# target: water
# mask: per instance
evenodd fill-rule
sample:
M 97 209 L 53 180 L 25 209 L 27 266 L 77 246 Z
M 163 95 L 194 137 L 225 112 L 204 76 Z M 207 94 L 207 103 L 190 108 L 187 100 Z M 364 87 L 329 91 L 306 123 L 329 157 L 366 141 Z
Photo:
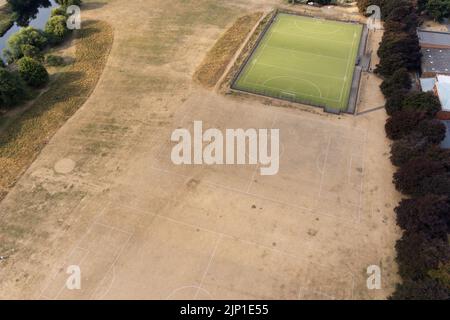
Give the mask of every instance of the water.
M 34 11 L 29 13 L 25 16 L 22 16 L 19 20 L 20 26 L 17 21 L 0 39 L 0 58 L 4 60 L 3 49 L 7 47 L 7 42 L 10 37 L 19 31 L 22 27 L 27 26 L 31 26 L 37 29 L 43 30 L 47 21 L 50 17 L 52 9 L 59 5 L 53 0 L 41 0 L 40 3 L 40 7 L 32 9 Z

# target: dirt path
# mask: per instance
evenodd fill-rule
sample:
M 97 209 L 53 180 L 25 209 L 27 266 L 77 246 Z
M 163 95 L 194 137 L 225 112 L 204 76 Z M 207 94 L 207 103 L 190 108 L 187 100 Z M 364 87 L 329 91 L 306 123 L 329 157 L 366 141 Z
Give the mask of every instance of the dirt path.
M 389 295 L 397 279 L 393 245 L 398 235 L 393 210 L 399 198 L 391 183 L 393 169 L 388 158 L 389 147 L 383 129 L 386 116 L 383 110 L 354 117 L 325 115 L 312 108 L 298 109 L 269 106 L 256 100 L 227 97 L 203 90 L 191 81 L 193 73 L 220 34 L 240 15 L 257 10 L 269 9 L 278 1 L 211 0 L 179 1 L 151 0 L 112 1 L 103 4 L 90 4 L 82 15 L 110 21 L 114 28 L 115 40 L 105 71 L 90 99 L 58 132 L 9 194 L 0 204 L 0 241 L 9 259 L 0 262 L 0 298 L 30 298 L 47 299 L 70 298 L 101 299 L 132 298 L 229 298 L 302 299 L 321 298 L 350 299 L 382 299 Z M 208 126 L 219 128 L 279 128 L 282 133 L 282 157 L 279 175 L 268 179 L 260 176 L 254 166 L 209 167 L 205 166 L 175 166 L 170 162 L 171 132 L 178 127 L 189 128 L 194 120 L 201 120 Z M 383 290 L 369 291 L 366 286 L 366 268 L 373 264 L 382 266 Z M 69 265 L 80 265 L 82 276 L 82 290 L 68 290 L 65 285 Z M 378 94 L 362 91 L 362 111 L 380 103 Z M 379 81 L 373 77 L 366 79 L 367 86 L 375 87 Z

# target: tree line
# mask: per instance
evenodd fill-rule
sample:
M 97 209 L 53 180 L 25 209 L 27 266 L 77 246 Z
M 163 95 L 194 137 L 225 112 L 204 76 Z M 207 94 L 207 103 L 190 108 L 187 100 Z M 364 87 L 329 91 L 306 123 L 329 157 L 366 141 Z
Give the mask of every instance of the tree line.
M 387 137 L 393 140 L 391 151 L 391 161 L 398 168 L 393 178 L 396 189 L 407 196 L 395 209 L 398 225 L 403 229 L 403 235 L 396 245 L 397 261 L 402 283 L 397 285 L 396 289 L 390 298 L 405 300 L 428 299 L 450 299 L 450 249 L 448 235 L 450 228 L 450 152 L 439 147 L 446 134 L 446 126 L 434 117 L 441 108 L 440 100 L 432 93 L 412 91 L 412 83 L 411 72 L 420 72 L 421 50 L 417 34 L 417 28 L 420 24 L 419 12 L 431 5 L 432 1 L 419 1 L 418 6 L 411 0 L 358 0 L 358 8 L 364 13 L 368 5 L 380 5 L 383 16 L 385 31 L 378 52 L 380 60 L 375 72 L 384 78 L 381 89 L 386 98 L 386 111 L 389 116 L 385 126 Z
M 440 22 L 444 19 L 450 17 L 450 0 L 410 0 L 416 5 L 414 9 L 418 13 L 427 15 L 433 19 Z M 388 9 L 396 7 L 391 0 L 357 0 L 357 4 L 360 11 L 364 13 L 366 8 L 371 5 L 379 5 L 382 9 L 385 8 L 388 11 L 383 10 L 381 11 L 385 14 L 384 17 L 385 17 L 390 13 Z

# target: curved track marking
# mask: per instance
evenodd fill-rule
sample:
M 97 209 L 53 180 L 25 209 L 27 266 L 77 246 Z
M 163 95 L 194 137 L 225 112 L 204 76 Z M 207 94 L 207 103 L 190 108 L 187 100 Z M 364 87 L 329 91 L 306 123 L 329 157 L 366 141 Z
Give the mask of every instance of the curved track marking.
M 311 84 L 319 93 L 320 98 L 323 98 L 322 92 L 318 86 L 311 81 L 309 80 L 299 78 L 288 76 L 276 76 L 278 77 L 274 77 L 267 80 L 262 83 L 262 86 L 266 86 L 266 83 L 273 80 L 285 78 L 292 79 L 294 79 L 298 81 L 302 81 Z M 292 94 L 296 95 L 295 93 Z M 288 92 L 287 90 L 286 92 Z

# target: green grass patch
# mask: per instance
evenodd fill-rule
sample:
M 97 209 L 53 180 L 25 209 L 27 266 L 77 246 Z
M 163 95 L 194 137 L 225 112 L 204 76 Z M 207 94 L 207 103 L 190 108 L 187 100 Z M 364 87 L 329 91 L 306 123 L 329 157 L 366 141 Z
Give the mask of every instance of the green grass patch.
M 272 97 L 344 111 L 347 110 L 357 55 L 363 29 L 362 25 L 357 24 L 326 20 L 281 13 L 276 16 L 274 21 L 243 69 L 233 87 L 239 90 L 260 94 Z

